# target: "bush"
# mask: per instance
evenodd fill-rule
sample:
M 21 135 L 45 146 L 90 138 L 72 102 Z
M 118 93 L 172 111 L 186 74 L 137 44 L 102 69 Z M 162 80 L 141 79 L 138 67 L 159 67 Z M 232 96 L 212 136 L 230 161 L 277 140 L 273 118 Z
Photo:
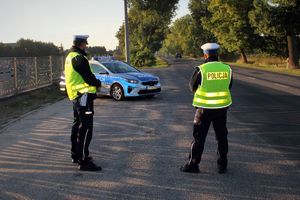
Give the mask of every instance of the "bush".
M 134 66 L 138 67 L 147 66 L 151 66 L 156 64 L 156 59 L 154 55 L 149 49 L 145 48 L 144 50 L 134 51 L 132 51 L 131 56 L 131 61 Z

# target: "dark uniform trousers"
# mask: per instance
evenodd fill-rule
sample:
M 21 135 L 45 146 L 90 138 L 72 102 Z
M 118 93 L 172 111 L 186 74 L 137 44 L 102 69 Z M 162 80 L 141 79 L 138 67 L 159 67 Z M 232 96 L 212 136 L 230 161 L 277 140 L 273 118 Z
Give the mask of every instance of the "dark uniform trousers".
M 226 167 L 227 165 L 228 142 L 227 138 L 228 132 L 226 125 L 227 119 L 227 108 L 215 109 L 209 109 L 197 108 L 195 114 L 194 121 L 193 134 L 194 140 L 191 145 L 191 151 L 189 157 L 189 164 L 191 165 L 200 163 L 205 141 L 211 122 L 213 126 L 218 144 L 218 158 L 217 163 L 219 166 Z
M 89 156 L 89 146 L 92 138 L 93 130 L 93 113 L 94 115 L 93 103 L 94 97 L 93 97 L 89 94 L 87 98 L 87 105 L 85 106 L 81 106 L 79 101 L 80 97 L 76 98 L 73 102 L 73 113 L 74 119 L 71 134 L 71 144 L 72 142 L 71 149 L 71 156 L 72 158 L 77 160 L 82 161 Z

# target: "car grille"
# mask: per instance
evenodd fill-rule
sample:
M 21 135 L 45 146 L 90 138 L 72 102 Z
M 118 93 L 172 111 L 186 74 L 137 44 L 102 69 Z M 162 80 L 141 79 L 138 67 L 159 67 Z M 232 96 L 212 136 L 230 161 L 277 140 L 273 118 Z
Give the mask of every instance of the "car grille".
M 141 95 L 144 94 L 157 93 L 161 91 L 161 90 L 159 87 L 158 89 L 152 90 L 141 90 L 137 93 Z
M 142 85 L 149 86 L 153 86 L 159 82 L 157 81 L 148 81 L 146 82 L 142 82 Z

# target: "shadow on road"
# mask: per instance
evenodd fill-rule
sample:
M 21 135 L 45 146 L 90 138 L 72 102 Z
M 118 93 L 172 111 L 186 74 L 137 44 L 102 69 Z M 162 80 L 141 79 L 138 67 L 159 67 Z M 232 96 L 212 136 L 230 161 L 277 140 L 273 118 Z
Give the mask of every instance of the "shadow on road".
M 1 141 L 0 163 L 0 197 L 4 199 L 150 199 L 278 199 L 296 199 L 300 196 L 299 183 L 299 168 L 291 161 L 263 140 L 255 131 L 261 120 L 255 114 L 251 119 L 248 107 L 243 107 L 244 103 L 239 103 L 238 95 L 248 95 L 246 90 L 235 96 L 236 100 L 235 105 L 230 111 L 228 120 L 230 148 L 228 173 L 224 175 L 218 175 L 216 167 L 216 143 L 212 129 L 209 133 L 200 167 L 201 174 L 188 174 L 179 172 L 179 167 L 187 161 L 187 155 L 192 137 L 192 122 L 194 110 L 191 104 L 192 94 L 188 92 L 187 81 L 192 69 L 180 66 L 156 72 L 160 75 L 163 84 L 164 92 L 153 99 L 144 99 L 116 102 L 109 98 L 98 98 L 95 102 L 94 133 L 91 148 L 91 153 L 96 163 L 103 167 L 103 172 L 81 172 L 71 163 L 70 152 L 71 103 L 66 100 L 62 101 L 36 112 L 36 115 L 28 116 L 13 126 L 8 127 L 5 133 L 0 135 Z M 256 104 L 249 105 L 256 113 L 255 106 L 263 106 Z M 279 109 L 270 105 L 271 110 Z M 243 117 L 249 119 L 246 123 Z

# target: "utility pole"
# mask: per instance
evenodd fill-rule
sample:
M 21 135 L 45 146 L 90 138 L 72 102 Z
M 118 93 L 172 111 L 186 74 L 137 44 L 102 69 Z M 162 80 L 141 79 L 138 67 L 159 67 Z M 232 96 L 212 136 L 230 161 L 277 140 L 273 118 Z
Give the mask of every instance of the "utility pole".
M 126 61 L 129 65 L 130 63 L 130 55 L 129 40 L 128 21 L 127 5 L 127 0 L 124 0 L 124 4 L 125 18 L 124 31 L 125 29 L 125 51 Z

